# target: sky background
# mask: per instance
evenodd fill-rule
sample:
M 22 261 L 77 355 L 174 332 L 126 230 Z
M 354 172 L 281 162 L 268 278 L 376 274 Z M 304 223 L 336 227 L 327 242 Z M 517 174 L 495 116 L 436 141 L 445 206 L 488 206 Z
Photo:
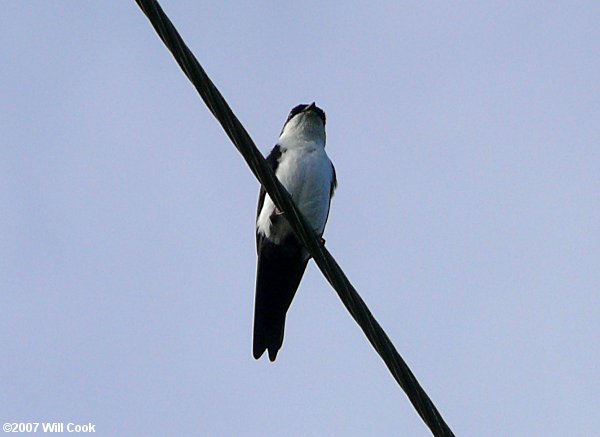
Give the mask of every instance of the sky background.
M 336 166 L 339 183 L 325 235 L 328 246 L 457 436 L 597 436 L 600 423 L 600 4 L 596 2 L 211 2 L 163 0 L 164 9 L 263 152 L 270 151 L 291 107 L 314 100 L 327 112 L 328 154 Z M 254 217 L 259 185 L 133 1 L 3 1 L 0 19 L 0 326 L 0 422 L 95 422 L 98 435 L 316 436 L 431 435 L 315 265 L 310 264 L 287 318 L 286 339 L 275 363 L 252 359 L 251 346 L 255 269 Z

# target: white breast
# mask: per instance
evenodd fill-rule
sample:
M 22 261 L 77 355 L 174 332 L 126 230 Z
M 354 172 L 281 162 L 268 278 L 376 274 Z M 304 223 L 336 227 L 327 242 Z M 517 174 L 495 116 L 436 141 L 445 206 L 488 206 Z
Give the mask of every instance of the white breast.
M 295 203 L 316 232 L 319 234 L 323 233 L 328 213 L 330 201 L 330 192 L 333 175 L 332 165 L 322 145 L 313 143 L 305 143 L 300 147 L 296 145 L 290 148 L 282 148 L 282 154 L 275 174 L 291 195 Z M 266 195 L 263 207 L 257 221 L 257 231 L 262 233 L 277 244 L 290 233 L 291 229 L 285 220 L 277 220 L 277 225 L 273 226 L 270 219 L 275 207 L 270 197 Z

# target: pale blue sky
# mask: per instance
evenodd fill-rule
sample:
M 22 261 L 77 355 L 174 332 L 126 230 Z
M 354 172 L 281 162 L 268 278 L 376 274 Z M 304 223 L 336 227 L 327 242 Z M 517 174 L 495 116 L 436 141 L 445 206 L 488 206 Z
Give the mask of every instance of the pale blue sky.
M 595 436 L 600 428 L 600 43 L 600 5 L 596 2 L 354 2 L 209 2 L 163 0 L 163 7 L 264 153 L 272 147 L 291 107 L 315 100 L 328 114 L 328 153 L 336 166 L 339 184 L 326 232 L 327 245 L 458 436 Z M 1 421 L 68 421 L 96 423 L 97 435 L 324 436 L 431 435 L 314 264 L 309 267 L 288 316 L 285 341 L 275 364 L 252 359 L 251 344 L 255 266 L 254 223 L 257 182 L 164 47 L 134 1 L 5 1 L 0 19 L 0 267 Z

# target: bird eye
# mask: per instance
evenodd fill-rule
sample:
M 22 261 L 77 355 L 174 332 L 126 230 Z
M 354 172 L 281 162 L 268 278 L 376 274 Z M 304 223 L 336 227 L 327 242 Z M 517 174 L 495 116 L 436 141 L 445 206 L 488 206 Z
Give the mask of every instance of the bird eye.
M 321 119 L 323 123 L 324 127 L 326 123 L 326 117 L 325 112 L 321 109 L 317 107 L 315 110 L 316 110 L 316 112 Z
M 308 105 L 302 104 L 298 104 L 300 105 L 295 106 L 290 112 L 289 117 L 288 115 L 288 120 L 304 110 Z
M 285 123 L 287 124 L 293 117 L 301 112 L 307 105 L 302 104 L 295 106 L 290 112 Z

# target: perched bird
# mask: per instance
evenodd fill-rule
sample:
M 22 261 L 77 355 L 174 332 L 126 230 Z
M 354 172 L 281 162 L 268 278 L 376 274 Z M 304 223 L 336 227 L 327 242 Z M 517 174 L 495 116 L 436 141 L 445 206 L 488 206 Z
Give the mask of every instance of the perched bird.
M 310 256 L 293 232 L 284 214 L 278 210 L 262 186 L 259 195 L 256 221 L 257 267 L 254 323 L 253 354 L 257 360 L 267 349 L 270 361 L 274 361 L 283 341 L 286 314 L 302 278 Z M 325 129 L 326 118 L 324 111 L 313 104 L 300 104 L 292 109 L 284 125 L 276 145 L 266 158 L 278 179 L 291 195 L 296 205 L 318 235 L 322 236 L 329 213 L 331 199 L 337 184 L 335 170 L 325 151 L 326 134 Z

